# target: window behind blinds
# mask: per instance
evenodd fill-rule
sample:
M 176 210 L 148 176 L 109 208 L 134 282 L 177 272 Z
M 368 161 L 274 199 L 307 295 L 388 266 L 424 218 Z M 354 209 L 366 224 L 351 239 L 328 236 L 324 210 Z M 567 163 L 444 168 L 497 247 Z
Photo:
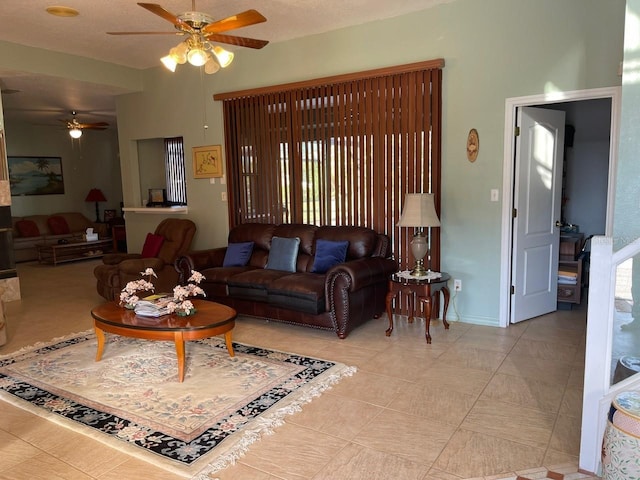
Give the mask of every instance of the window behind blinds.
M 187 205 L 184 149 L 182 136 L 173 138 L 164 138 L 165 162 L 166 179 L 167 191 L 167 203 L 175 205 Z

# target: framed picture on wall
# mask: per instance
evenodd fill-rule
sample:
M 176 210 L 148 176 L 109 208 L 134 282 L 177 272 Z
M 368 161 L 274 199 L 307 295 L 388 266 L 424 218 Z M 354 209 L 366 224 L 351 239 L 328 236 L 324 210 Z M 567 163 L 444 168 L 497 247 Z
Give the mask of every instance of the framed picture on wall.
M 60 157 L 34 157 L 10 156 L 7 158 L 9 174 L 11 196 L 64 194 L 64 185 L 62 169 L 62 161 Z
M 193 147 L 193 162 L 194 178 L 207 178 L 222 177 L 223 173 L 221 148 L 220 144 L 211 146 Z

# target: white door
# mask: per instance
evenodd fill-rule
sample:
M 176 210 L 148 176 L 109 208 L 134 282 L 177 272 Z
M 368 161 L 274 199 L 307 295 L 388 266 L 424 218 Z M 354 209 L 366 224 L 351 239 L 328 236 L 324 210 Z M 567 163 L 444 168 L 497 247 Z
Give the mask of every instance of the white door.
M 559 237 L 559 229 L 555 223 L 560 221 L 561 205 L 565 112 L 529 107 L 524 107 L 518 110 L 517 122 L 520 132 L 516 140 L 514 203 L 515 215 L 513 229 L 513 266 L 512 270 L 511 323 L 517 322 L 555 311 L 557 307 L 557 280 Z

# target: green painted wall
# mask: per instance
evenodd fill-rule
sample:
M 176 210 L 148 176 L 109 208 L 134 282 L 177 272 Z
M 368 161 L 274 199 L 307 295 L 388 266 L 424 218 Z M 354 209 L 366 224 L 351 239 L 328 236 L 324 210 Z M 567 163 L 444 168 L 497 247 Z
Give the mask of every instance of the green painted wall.
M 8 156 L 48 156 L 61 158 L 65 192 L 59 195 L 31 196 L 12 196 L 12 216 L 18 216 L 75 211 L 81 212 L 91 220 L 95 220 L 95 203 L 88 203 L 84 201 L 91 188 L 100 188 L 108 201 L 99 204 L 100 216 L 103 220 L 103 209 L 116 209 L 119 213 L 122 194 L 117 132 L 113 129 L 102 131 L 85 131 L 80 139 L 72 140 L 63 127 L 37 126 L 8 122 L 6 127 L 7 151 Z
M 442 268 L 463 281 L 464 289 L 455 300 L 462 321 L 498 325 L 501 202 L 490 203 L 490 189 L 502 187 L 505 99 L 513 97 L 619 85 L 618 66 L 622 59 L 625 0 L 458 0 L 422 12 L 286 42 L 271 44 L 259 51 L 239 50 L 232 66 L 212 76 L 201 76 L 198 70 L 185 64 L 172 74 L 161 68 L 146 71 L 143 93 L 119 97 L 118 109 L 123 175 L 132 161 L 130 142 L 141 137 L 184 135 L 186 150 L 198 145 L 223 144 L 221 104 L 211 100 L 213 94 L 444 57 L 443 136 Z M 222 245 L 226 241 L 227 210 L 219 195 L 226 186 L 192 178 L 192 169 L 188 176 L 189 215 L 199 226 L 194 246 L 201 248 Z M 473 165 L 465 157 L 466 136 L 470 128 L 476 128 L 480 136 L 480 155 Z M 139 201 L 133 190 L 139 183 L 131 173 L 131 183 L 124 186 L 126 203 Z
M 188 157 L 193 146 L 224 144 L 221 103 L 211 100 L 214 94 L 444 57 L 442 211 L 442 268 L 463 281 L 464 290 L 456 297 L 457 311 L 463 321 L 493 325 L 499 325 L 499 277 L 502 202 L 490 202 L 490 189 L 502 187 L 505 99 L 514 97 L 619 85 L 618 66 L 622 60 L 625 0 L 457 0 L 421 12 L 285 42 L 271 44 L 259 51 L 238 49 L 233 65 L 212 76 L 201 75 L 198 69 L 185 65 L 172 74 L 160 66 L 139 73 L 113 65 L 113 71 L 88 59 L 68 58 L 83 76 L 91 75 L 95 67 L 108 82 L 115 82 L 121 74 L 120 85 L 132 92 L 118 97 L 117 108 L 123 194 L 126 206 L 142 206 L 140 175 L 137 162 L 137 140 L 182 135 Z M 206 248 L 225 244 L 227 235 L 227 204 L 220 200 L 226 185 L 193 178 L 190 157 L 187 161 L 188 216 L 199 226 L 193 247 Z M 159 223 L 162 216 L 128 213 L 127 217 L 128 243 L 133 250 L 141 246 L 145 235 Z M 465 152 L 468 129 L 476 127 L 480 136 L 480 154 L 475 164 L 467 162 Z M 11 48 L 0 42 L 0 57 Z M 31 48 L 25 52 L 36 57 Z
M 640 238 L 640 162 L 638 156 L 640 149 L 640 137 L 639 133 L 640 117 L 640 0 L 627 0 L 627 16 L 625 36 L 621 118 L 620 123 L 620 146 L 619 151 L 614 220 L 614 245 L 616 249 L 624 246 Z

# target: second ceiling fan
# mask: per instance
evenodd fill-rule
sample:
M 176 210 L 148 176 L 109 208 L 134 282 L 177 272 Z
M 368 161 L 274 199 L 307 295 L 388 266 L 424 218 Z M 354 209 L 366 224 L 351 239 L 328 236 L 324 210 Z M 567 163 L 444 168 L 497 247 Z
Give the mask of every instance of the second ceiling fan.
M 177 15 L 169 12 L 159 5 L 151 3 L 137 3 L 142 7 L 168 21 L 172 23 L 177 32 L 147 32 L 143 31 L 117 32 L 106 32 L 111 35 L 164 35 L 168 34 L 187 35 L 186 40 L 170 50 L 169 54 L 161 59 L 164 65 L 171 71 L 175 71 L 176 65 L 188 62 L 195 66 L 205 66 L 205 73 L 215 73 L 219 68 L 228 66 L 233 59 L 233 53 L 209 42 L 215 42 L 256 49 L 260 49 L 267 45 L 269 41 L 223 34 L 224 32 L 264 22 L 266 18 L 257 11 L 252 9 L 217 21 L 209 15 L 195 10 L 195 0 L 192 0 L 192 11 L 185 12 Z
M 87 129 L 104 130 L 110 125 L 106 122 L 84 123 L 79 122 L 76 117 L 77 113 L 75 111 L 71 111 L 72 119 L 68 120 L 63 119 L 59 120 L 65 123 L 71 137 L 76 139 L 82 137 L 82 130 Z

